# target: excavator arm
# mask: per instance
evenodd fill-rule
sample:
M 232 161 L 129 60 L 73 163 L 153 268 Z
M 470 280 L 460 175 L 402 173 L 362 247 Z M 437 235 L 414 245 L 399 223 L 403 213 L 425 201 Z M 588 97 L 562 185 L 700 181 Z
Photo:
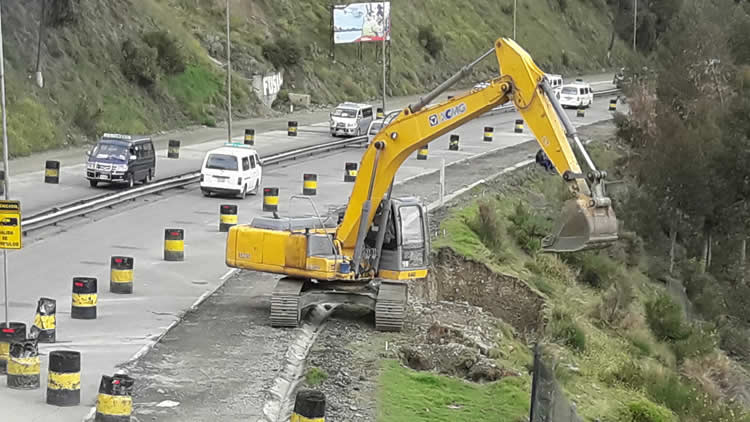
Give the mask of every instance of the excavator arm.
M 544 74 L 534 63 L 529 54 L 511 39 L 502 38 L 496 41 L 494 48 L 437 88 L 417 104 L 403 109 L 375 138 L 363 155 L 356 180 L 343 219 L 336 231 L 335 237 L 343 256 L 353 257 L 353 268 L 357 273 L 362 255 L 364 239 L 372 223 L 378 206 L 391 186 L 397 171 L 409 156 L 428 143 L 499 105 L 512 101 L 534 134 L 538 142 L 577 198 L 565 205 L 559 230 L 543 242 L 547 251 L 566 252 L 591 248 L 617 240 L 616 219 L 609 199 L 604 196 L 602 180 L 607 174 L 597 171 L 577 136 L 573 127 L 546 82 Z M 426 105 L 463 76 L 477 63 L 494 52 L 497 58 L 501 76 L 491 81 L 486 88 L 456 97 L 434 106 Z M 589 166 L 589 173 L 584 176 L 571 147 L 568 136 L 581 151 Z

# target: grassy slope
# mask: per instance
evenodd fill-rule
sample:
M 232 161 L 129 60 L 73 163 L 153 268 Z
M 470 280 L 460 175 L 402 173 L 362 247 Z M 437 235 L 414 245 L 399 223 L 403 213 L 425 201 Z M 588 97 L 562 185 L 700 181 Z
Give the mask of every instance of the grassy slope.
M 46 86 L 41 90 L 33 82 L 39 2 L 12 2 L 3 4 L 8 86 L 9 130 L 13 156 L 79 142 L 87 135 L 105 131 L 150 132 L 193 123 L 211 124 L 224 119 L 223 74 L 208 56 L 223 60 L 224 2 L 217 0 L 114 0 L 105 2 L 80 2 L 79 23 L 48 29 L 41 57 Z M 274 69 L 262 56 L 262 45 L 285 35 L 298 40 L 304 54 L 301 63 L 286 71 L 286 90 L 311 94 L 315 102 L 328 103 L 346 99 L 363 99 L 378 96 L 380 70 L 375 60 L 376 45 L 363 45 L 363 60 L 356 59 L 357 47 L 350 45 L 337 47 L 335 64 L 329 60 L 330 24 L 329 2 L 320 0 L 257 0 L 250 2 L 234 0 L 232 17 L 233 65 L 238 77 L 233 81 L 233 104 L 238 115 L 258 114 L 260 107 L 248 88 L 247 80 L 252 74 Z M 432 86 L 491 46 L 495 37 L 512 33 L 511 0 L 481 0 L 459 3 L 448 0 L 416 0 L 408 3 L 394 2 L 393 33 L 392 95 L 416 93 Z M 546 71 L 596 71 L 609 66 L 605 52 L 609 38 L 609 24 L 604 0 L 544 0 L 520 3 L 518 18 L 518 39 Z M 179 38 L 189 64 L 184 74 L 163 77 L 155 88 L 147 90 L 128 82 L 120 73 L 120 45 L 126 38 L 159 28 Z M 417 40 L 418 25 L 429 25 L 444 42 L 445 49 L 438 59 L 431 58 Z M 488 59 L 474 79 L 493 75 L 497 65 Z M 628 49 L 617 41 L 612 64 L 617 64 Z M 561 3 L 568 4 L 562 13 Z
M 578 411 L 586 420 L 621 421 L 674 421 L 677 415 L 669 416 L 669 408 L 680 414 L 681 420 L 709 420 L 746 421 L 748 416 L 733 415 L 728 409 L 717 411 L 703 400 L 703 395 L 678 378 L 681 370 L 675 361 L 675 355 L 668 345 L 655 339 L 644 320 L 644 304 L 663 288 L 649 280 L 641 263 L 615 261 L 616 268 L 633 285 L 635 298 L 626 315 L 618 324 L 601 323 L 598 307 L 601 302 L 601 291 L 579 282 L 576 268 L 555 256 L 523 252 L 512 234 L 510 218 L 519 202 L 525 203 L 538 214 L 553 215 L 564 199 L 558 177 L 534 168 L 519 172 L 489 190 L 490 194 L 455 211 L 440 224 L 444 235 L 433 242 L 433 248 L 447 247 L 464 256 L 485 263 L 495 270 L 520 276 L 546 295 L 550 321 L 546 334 L 549 350 L 557 360 L 556 375 L 571 400 L 577 403 Z M 472 226 L 480 201 L 489 201 L 501 218 L 500 230 L 503 241 L 498 245 L 487 247 Z M 584 350 L 578 350 L 556 337 L 555 315 L 570 315 L 573 324 L 585 337 Z M 663 414 L 663 418 L 647 419 L 633 419 L 633 415 L 626 416 L 623 409 L 634 402 L 651 407 L 652 412 Z M 613 150 L 591 145 L 592 156 L 605 168 L 611 168 L 617 155 Z M 419 400 L 430 391 L 443 396 L 445 383 L 440 388 L 422 385 L 418 393 L 403 392 L 404 401 Z M 387 406 L 405 407 L 386 400 L 397 389 L 388 385 L 388 379 L 385 375 L 381 385 Z M 517 407 L 528 407 L 529 389 L 518 396 Z M 646 369 L 632 374 L 626 370 L 632 363 Z M 514 412 L 501 414 L 503 420 L 512 420 Z M 522 371 L 524 359 L 518 359 L 515 368 Z M 401 369 L 398 377 L 409 377 L 409 370 Z M 477 402 L 481 399 L 483 392 L 475 392 Z M 387 366 L 386 374 L 398 370 Z M 649 374 L 651 381 L 644 381 L 643 374 Z

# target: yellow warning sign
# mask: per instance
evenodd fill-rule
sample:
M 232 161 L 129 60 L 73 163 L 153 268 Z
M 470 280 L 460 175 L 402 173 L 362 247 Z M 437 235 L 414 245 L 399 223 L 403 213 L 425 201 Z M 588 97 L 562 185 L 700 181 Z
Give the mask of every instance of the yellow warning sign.
M 21 214 L 20 201 L 10 201 L 0 200 L 0 249 L 21 249 L 22 245 L 21 240 Z

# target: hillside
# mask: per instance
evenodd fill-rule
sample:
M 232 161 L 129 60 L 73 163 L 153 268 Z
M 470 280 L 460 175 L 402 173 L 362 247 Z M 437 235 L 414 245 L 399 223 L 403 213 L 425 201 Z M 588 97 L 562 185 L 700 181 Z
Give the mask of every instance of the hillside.
M 225 120 L 224 76 L 221 65 L 224 60 L 224 0 L 59 0 L 47 3 L 40 60 L 45 85 L 39 89 L 34 77 L 42 0 L 3 3 L 3 9 L 11 155 L 18 156 L 41 150 L 84 142 L 105 131 L 152 132 L 194 124 L 214 125 Z M 373 44 L 337 46 L 334 64 L 329 55 L 331 14 L 327 0 L 232 0 L 233 109 L 238 117 L 271 113 L 254 95 L 249 81 L 252 75 L 284 69 L 284 92 L 309 93 L 314 103 L 328 104 L 343 99 L 361 100 L 378 96 L 381 69 L 375 56 L 378 46 Z M 416 0 L 409 2 L 393 2 L 393 40 L 390 96 L 421 93 L 488 49 L 495 37 L 512 34 L 512 0 L 480 0 L 458 3 L 446 0 Z M 545 71 L 569 73 L 595 71 L 621 64 L 628 50 L 619 40 L 615 44 L 610 62 L 606 59 L 610 36 L 609 9 L 605 0 L 545 0 L 537 2 L 519 2 L 518 39 Z M 497 66 L 491 59 L 485 62 L 474 79 L 489 77 Z

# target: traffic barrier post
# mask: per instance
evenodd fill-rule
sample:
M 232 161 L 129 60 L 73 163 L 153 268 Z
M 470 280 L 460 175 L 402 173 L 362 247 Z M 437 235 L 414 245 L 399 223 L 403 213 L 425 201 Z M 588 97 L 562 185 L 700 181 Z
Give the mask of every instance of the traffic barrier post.
M 48 371 L 48 379 L 46 399 L 47 404 L 63 407 L 72 406 L 76 406 L 80 404 L 81 362 L 81 356 L 80 352 L 74 351 L 52 351 L 49 356 Z
M 26 324 L 19 322 L 10 322 L 6 325 L 3 321 L 0 325 L 0 375 L 3 375 L 7 373 L 7 366 L 9 355 L 10 343 L 14 341 L 20 341 L 26 339 Z
M 96 405 L 95 422 L 130 422 L 132 411 L 132 390 L 135 380 L 127 375 L 121 374 L 117 374 L 111 377 L 103 374 L 99 387 Z
M 237 225 L 238 221 L 238 206 L 231 204 L 221 204 L 220 207 L 220 213 L 219 232 L 228 232 L 231 227 Z
M 184 261 L 184 229 L 175 228 L 173 229 L 165 229 L 164 257 L 164 261 Z
M 89 277 L 73 277 L 73 284 L 71 319 L 96 319 L 97 315 L 97 304 L 98 300 L 97 289 L 97 278 Z
M 45 173 L 44 182 L 51 184 L 59 184 L 60 162 L 52 160 L 47 160 L 45 163 Z
M 311 196 L 315 196 L 317 192 L 317 174 L 303 174 L 303 195 Z
M 171 159 L 178 159 L 179 157 L 180 141 L 178 140 L 169 140 L 168 145 L 168 152 L 167 157 Z
M 262 210 L 265 212 L 278 212 L 279 196 L 279 188 L 273 187 L 263 188 L 263 201 Z
M 347 182 L 354 182 L 356 179 L 358 170 L 358 164 L 356 163 L 349 162 L 345 163 L 345 170 L 344 181 Z
M 10 343 L 9 357 L 7 369 L 7 387 L 11 389 L 29 390 L 40 388 L 40 358 L 38 352 L 37 341 L 32 339 L 26 339 L 24 340 L 18 340 Z
M 111 256 L 110 275 L 110 292 L 118 294 L 132 294 L 134 285 L 134 257 L 118 256 Z
M 56 302 L 53 298 L 39 298 L 34 322 L 30 329 L 29 336 L 31 339 L 35 339 L 41 343 L 56 343 Z

